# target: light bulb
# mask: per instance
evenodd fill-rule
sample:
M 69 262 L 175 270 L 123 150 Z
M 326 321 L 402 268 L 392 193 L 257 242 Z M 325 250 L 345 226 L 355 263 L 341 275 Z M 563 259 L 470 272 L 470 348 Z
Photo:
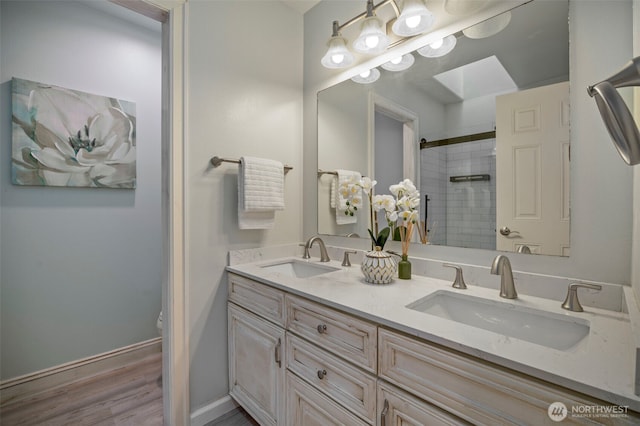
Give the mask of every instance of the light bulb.
M 430 43 L 430 45 L 429 46 L 434 49 L 438 49 L 443 46 L 444 40 L 445 39 L 440 39 Z
M 390 61 L 390 62 L 396 65 L 402 62 L 402 56 L 400 56 L 395 58 L 391 60 Z
M 412 29 L 418 27 L 421 21 L 421 16 L 417 15 L 418 16 L 413 16 L 406 19 L 405 22 L 407 27 Z
M 365 79 L 369 77 L 371 73 L 371 70 L 368 70 L 363 72 L 360 74 L 360 78 L 361 77 Z
M 378 46 L 379 42 L 379 37 L 376 35 L 370 35 L 365 38 L 365 43 L 367 47 L 367 48 L 372 49 Z
M 331 60 L 334 64 L 338 65 L 342 63 L 344 61 L 345 55 L 343 54 L 335 54 L 331 56 Z

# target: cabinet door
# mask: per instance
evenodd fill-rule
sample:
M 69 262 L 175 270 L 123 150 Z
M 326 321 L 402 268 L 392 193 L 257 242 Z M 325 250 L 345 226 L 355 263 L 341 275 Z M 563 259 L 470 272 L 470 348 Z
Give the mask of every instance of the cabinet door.
M 428 425 L 432 426 L 447 425 L 467 425 L 470 424 L 428 403 L 421 401 L 398 389 L 386 383 L 379 381 L 377 394 L 379 415 L 379 426 L 417 426 Z
M 284 330 L 240 308 L 229 302 L 228 309 L 229 381 L 230 385 L 230 395 L 253 417 L 262 425 L 276 425 L 281 424 L 282 414 L 284 407 L 284 352 L 282 347 L 285 335 Z
M 368 424 L 328 398 L 296 376 L 292 372 L 287 372 L 287 401 L 286 426 L 340 426 L 344 425 L 355 426 L 368 426 Z

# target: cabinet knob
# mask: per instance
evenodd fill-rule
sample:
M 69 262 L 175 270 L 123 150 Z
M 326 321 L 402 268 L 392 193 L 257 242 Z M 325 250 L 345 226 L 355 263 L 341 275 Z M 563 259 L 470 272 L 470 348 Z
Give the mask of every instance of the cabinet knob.
M 326 325 L 322 324 L 321 324 L 317 326 L 317 330 L 319 334 L 323 334 L 326 333 L 327 327 Z
M 317 371 L 317 375 L 319 379 L 323 379 L 326 376 L 327 372 L 327 371 L 323 369 L 324 370 L 319 370 Z

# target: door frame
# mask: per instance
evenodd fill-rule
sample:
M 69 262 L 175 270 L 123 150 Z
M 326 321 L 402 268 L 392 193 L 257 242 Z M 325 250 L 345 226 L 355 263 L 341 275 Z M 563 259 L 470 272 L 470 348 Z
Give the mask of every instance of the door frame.
M 417 114 L 403 106 L 393 101 L 374 93 L 370 93 L 368 104 L 368 125 L 369 169 L 372 176 L 375 176 L 375 113 L 379 112 L 400 122 L 403 123 L 403 133 L 402 137 L 403 141 L 403 176 L 411 179 L 419 191 L 420 187 L 420 174 L 419 159 L 420 151 L 418 139 L 419 125 L 419 120 Z
M 185 283 L 185 201 L 184 178 L 184 99 L 186 51 L 184 47 L 185 39 L 186 0 L 108 0 L 162 23 L 162 139 L 161 143 L 162 173 L 162 237 L 163 245 L 162 300 L 163 323 L 162 334 L 162 355 L 163 407 L 164 425 L 190 425 L 189 378 L 189 346 L 187 324 L 187 301 Z

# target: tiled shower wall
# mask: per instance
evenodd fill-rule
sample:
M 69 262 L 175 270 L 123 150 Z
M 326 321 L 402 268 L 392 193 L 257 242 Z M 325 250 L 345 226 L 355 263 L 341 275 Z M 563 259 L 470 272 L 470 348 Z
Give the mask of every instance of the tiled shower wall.
M 429 194 L 428 215 L 430 241 L 434 244 L 441 244 L 449 246 L 488 249 L 495 250 L 496 226 L 496 208 L 495 179 L 496 175 L 495 156 L 495 139 L 484 140 L 426 149 L 421 150 L 421 191 L 424 204 L 424 195 Z M 490 181 L 454 182 L 449 181 L 450 176 L 463 176 L 489 173 Z
M 447 192 L 446 147 L 436 147 L 421 150 L 421 168 L 420 172 L 421 184 L 420 190 L 421 196 L 421 220 L 424 220 L 425 207 L 427 207 L 428 214 L 427 218 L 428 226 L 428 239 L 432 244 L 441 245 L 446 245 L 446 226 L 447 218 L 446 213 L 447 201 Z M 429 198 L 428 205 L 424 202 L 427 195 Z

